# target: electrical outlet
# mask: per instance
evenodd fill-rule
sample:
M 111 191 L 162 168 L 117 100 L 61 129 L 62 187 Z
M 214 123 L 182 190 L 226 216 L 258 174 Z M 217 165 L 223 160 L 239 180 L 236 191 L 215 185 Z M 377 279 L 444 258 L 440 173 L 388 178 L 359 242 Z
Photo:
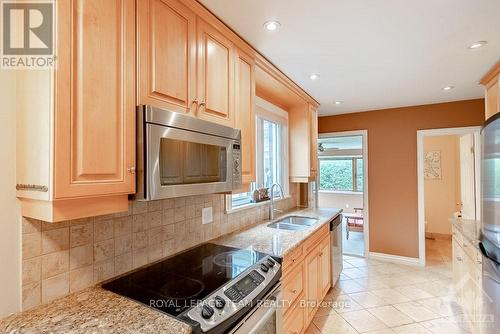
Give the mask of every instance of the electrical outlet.
M 208 224 L 213 222 L 213 216 L 212 207 L 207 207 L 209 208 L 203 208 L 202 211 L 202 224 Z

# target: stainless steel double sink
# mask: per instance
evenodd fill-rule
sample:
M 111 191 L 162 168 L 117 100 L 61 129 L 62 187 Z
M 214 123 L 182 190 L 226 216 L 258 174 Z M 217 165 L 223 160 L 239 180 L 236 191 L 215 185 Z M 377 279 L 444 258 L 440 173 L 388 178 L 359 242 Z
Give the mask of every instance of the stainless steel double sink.
M 307 230 L 319 222 L 319 219 L 310 217 L 298 216 L 293 215 L 282 218 L 267 225 L 268 227 L 277 229 L 286 230 L 295 230 L 300 231 Z

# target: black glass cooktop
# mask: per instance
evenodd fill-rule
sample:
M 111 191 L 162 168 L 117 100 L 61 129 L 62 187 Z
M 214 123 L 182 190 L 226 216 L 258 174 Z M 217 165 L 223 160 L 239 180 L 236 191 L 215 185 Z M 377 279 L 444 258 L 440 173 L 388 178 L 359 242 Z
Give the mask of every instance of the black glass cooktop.
M 194 305 L 267 255 L 265 254 L 245 249 L 240 249 L 207 243 L 177 255 L 166 260 L 142 269 L 103 285 L 105 289 L 138 301 L 174 316 L 178 315 Z

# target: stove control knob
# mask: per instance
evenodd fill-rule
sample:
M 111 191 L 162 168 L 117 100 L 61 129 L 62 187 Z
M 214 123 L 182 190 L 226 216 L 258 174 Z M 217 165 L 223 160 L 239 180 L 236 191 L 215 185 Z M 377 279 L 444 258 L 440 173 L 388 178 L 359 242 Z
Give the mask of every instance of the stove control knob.
M 269 267 L 274 267 L 275 264 L 273 260 L 269 259 L 268 258 L 267 263 Z
M 218 296 L 216 296 L 214 300 L 215 301 L 214 306 L 215 304 L 215 308 L 219 309 L 223 309 L 226 303 L 224 299 L 222 297 Z
M 267 273 L 269 269 L 269 268 L 265 263 L 261 263 L 260 267 L 263 272 Z
M 212 317 L 214 313 L 214 309 L 208 305 L 203 305 L 202 308 L 201 312 L 201 316 L 205 319 L 208 319 Z

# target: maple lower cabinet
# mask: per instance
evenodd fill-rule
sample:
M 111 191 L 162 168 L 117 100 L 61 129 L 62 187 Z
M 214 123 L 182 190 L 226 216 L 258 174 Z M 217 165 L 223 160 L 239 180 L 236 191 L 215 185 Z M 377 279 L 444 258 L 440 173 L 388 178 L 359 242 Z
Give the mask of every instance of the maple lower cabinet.
M 235 51 L 232 42 L 214 27 L 199 17 L 197 22 L 198 38 L 198 97 L 200 102 L 198 106 L 196 116 L 203 119 L 228 126 L 234 126 L 234 89 Z
M 304 310 L 301 305 L 297 303 L 292 306 L 288 315 L 283 322 L 283 330 L 284 334 L 299 334 L 304 332 L 307 328 L 305 315 Z
M 467 240 L 460 230 L 453 226 L 452 229 L 453 233 L 452 242 L 452 254 L 453 258 L 452 263 L 453 277 L 452 275 L 453 286 L 457 300 L 463 309 L 466 317 L 471 323 L 473 329 L 473 333 L 484 333 L 488 332 L 484 326 L 488 327 L 488 323 L 482 321 L 484 315 L 483 304 L 490 302 L 487 296 L 482 289 L 482 255 L 479 249 Z
M 243 52 L 237 49 L 235 72 L 235 128 L 241 129 L 241 159 L 242 183 L 247 185 L 256 180 L 255 167 L 255 122 L 255 67 L 255 63 L 254 59 Z
M 308 304 L 306 309 L 307 315 L 306 319 L 312 319 L 313 316 L 316 309 L 316 304 L 319 300 L 320 292 L 320 287 L 319 283 L 320 279 L 320 260 L 317 248 L 314 248 L 312 252 L 306 256 L 305 261 L 306 282 L 305 297 Z
M 58 17 L 56 31 L 56 44 L 57 66 L 54 70 L 26 71 L 19 76 L 18 87 L 19 97 L 18 112 L 19 130 L 17 136 L 17 196 L 21 199 L 22 215 L 47 221 L 59 221 L 128 210 L 127 194 L 135 192 L 135 2 L 131 0 L 73 0 L 56 2 Z
M 287 255 L 283 258 L 283 276 L 282 280 L 284 305 L 282 309 L 284 322 L 284 329 L 285 333 L 302 333 L 306 330 L 313 318 L 318 308 L 318 306 L 328 292 L 331 286 L 331 256 L 331 250 L 328 223 L 310 236 Z
M 197 87 L 196 68 L 197 51 L 196 14 L 180 2 L 176 0 L 142 0 L 137 2 L 137 52 L 138 56 L 137 63 L 138 70 L 137 87 L 138 103 L 151 105 L 173 111 L 190 114 L 195 112 L 197 107 L 196 92 Z
M 330 237 L 328 236 L 323 238 L 318 247 L 319 253 L 319 279 L 318 283 L 319 287 L 318 289 L 320 293 L 320 300 L 326 295 L 329 290 L 331 286 L 331 252 Z

